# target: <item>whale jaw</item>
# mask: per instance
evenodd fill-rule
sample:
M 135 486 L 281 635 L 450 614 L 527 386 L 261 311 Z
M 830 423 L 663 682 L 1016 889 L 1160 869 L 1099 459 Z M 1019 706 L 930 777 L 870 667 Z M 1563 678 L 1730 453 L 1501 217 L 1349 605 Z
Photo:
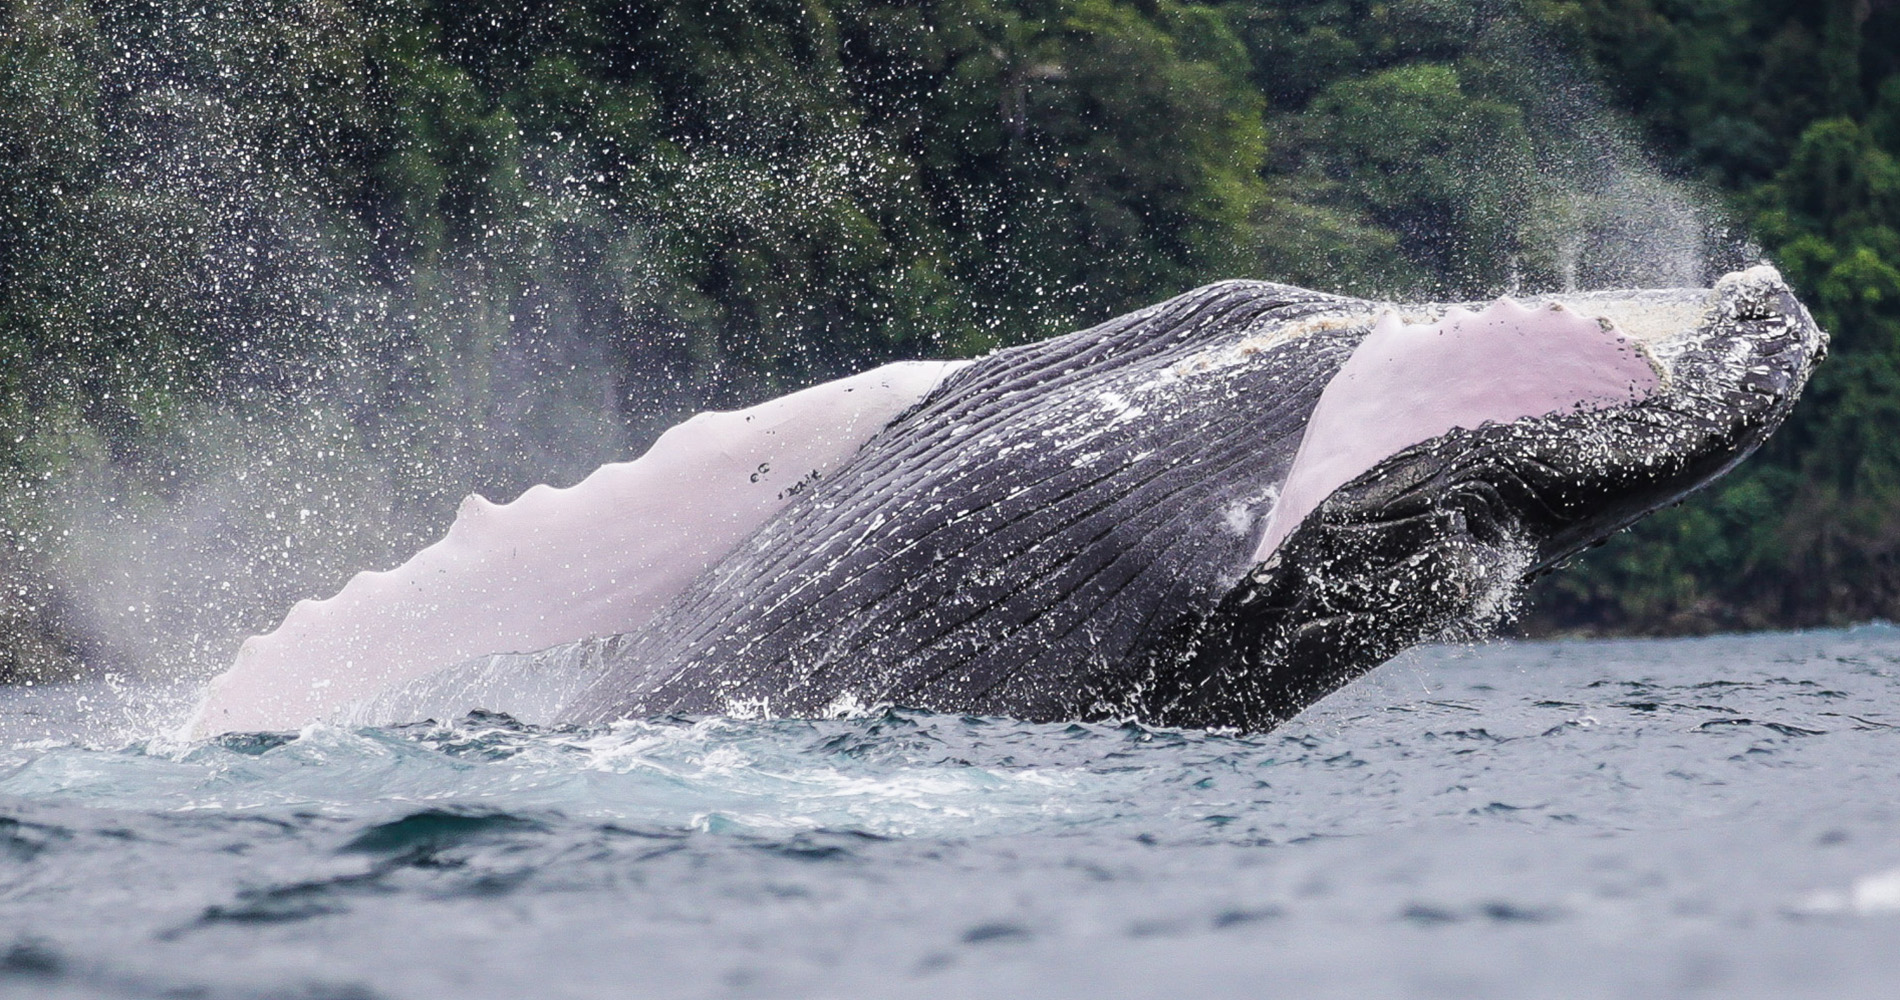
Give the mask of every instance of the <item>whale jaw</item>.
M 1771 267 L 1726 276 L 1713 290 L 1593 294 L 1573 303 L 1580 310 L 1694 318 L 1691 325 L 1647 331 L 1642 353 L 1657 364 L 1659 378 L 1624 399 L 1452 430 L 1392 454 L 1330 493 L 1279 539 L 1263 541 L 1262 558 L 1187 641 L 1187 654 L 1152 667 L 1139 712 L 1147 719 L 1181 725 L 1267 729 L 1418 641 L 1489 630 L 1510 613 L 1525 580 L 1717 478 L 1754 451 L 1785 418 L 1829 341 Z

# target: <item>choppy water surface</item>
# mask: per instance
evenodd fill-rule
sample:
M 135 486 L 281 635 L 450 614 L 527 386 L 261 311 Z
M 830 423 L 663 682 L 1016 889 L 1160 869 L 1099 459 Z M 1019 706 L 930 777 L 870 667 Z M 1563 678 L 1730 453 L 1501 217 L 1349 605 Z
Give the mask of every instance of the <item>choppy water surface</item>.
M 840 721 L 657 720 L 586 731 L 527 730 L 499 717 L 373 730 L 326 729 L 183 744 L 138 733 L 143 695 L 102 686 L 0 692 L 0 993 L 77 997 L 1069 996 L 1889 996 L 1900 967 L 1900 629 L 1874 628 L 1680 641 L 1524 643 L 1414 651 L 1268 736 L 1243 736 L 890 712 Z

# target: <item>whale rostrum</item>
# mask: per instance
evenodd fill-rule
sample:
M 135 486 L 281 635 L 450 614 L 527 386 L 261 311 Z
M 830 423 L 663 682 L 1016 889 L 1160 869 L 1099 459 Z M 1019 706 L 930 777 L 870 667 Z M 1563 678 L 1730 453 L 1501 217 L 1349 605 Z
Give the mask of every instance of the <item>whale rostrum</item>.
M 360 575 L 332 599 L 300 603 L 273 634 L 251 638 L 199 707 L 195 733 L 296 727 L 317 719 L 379 724 L 490 708 L 534 722 L 597 723 L 667 713 L 833 714 L 879 704 L 1046 720 L 1126 718 L 1171 725 L 1269 728 L 1411 644 L 1494 622 L 1527 578 L 1729 470 L 1783 421 L 1828 341 L 1771 267 L 1728 274 L 1710 289 L 1595 292 L 1451 306 L 1378 303 L 1250 280 L 1214 284 L 1089 329 L 965 362 L 903 362 L 732 413 L 701 415 L 667 433 L 642 459 L 605 468 L 570 490 L 533 489 L 508 506 L 470 498 L 446 538 L 389 573 Z

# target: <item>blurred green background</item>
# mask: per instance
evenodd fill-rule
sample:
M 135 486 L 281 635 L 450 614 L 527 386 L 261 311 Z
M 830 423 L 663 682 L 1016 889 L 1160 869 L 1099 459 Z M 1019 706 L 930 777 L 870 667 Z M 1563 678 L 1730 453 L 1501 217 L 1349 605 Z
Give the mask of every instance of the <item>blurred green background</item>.
M 1188 3 L 1109 0 L 514 1 L 9 2 L 0 24 L 0 679 L 52 678 L 80 669 L 207 671 L 299 597 L 330 593 L 356 568 L 388 566 L 439 534 L 465 491 L 506 499 L 535 482 L 571 483 L 601 462 L 626 458 L 691 409 L 736 405 L 892 358 L 970 354 L 1067 331 L 1222 277 L 1258 277 L 1378 297 L 1453 299 L 1603 286 L 1699 284 L 1760 258 L 1779 264 L 1833 337 L 1835 349 L 1789 425 L 1744 469 L 1541 582 L 1523 626 L 1533 632 L 1647 633 L 1812 625 L 1900 615 L 1900 5 L 1891 0 L 1438 0 Z

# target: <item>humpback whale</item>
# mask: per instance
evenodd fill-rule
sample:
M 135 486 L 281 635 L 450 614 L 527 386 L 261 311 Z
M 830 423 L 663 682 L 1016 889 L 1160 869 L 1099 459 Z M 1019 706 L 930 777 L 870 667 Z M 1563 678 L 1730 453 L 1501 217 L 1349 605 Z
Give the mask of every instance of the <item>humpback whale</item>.
M 507 506 L 470 496 L 444 539 L 390 572 L 359 574 L 332 599 L 298 603 L 274 632 L 250 639 L 201 701 L 191 732 L 294 728 L 320 718 L 372 724 L 499 709 L 528 721 L 594 724 L 666 713 L 834 714 L 880 703 L 1039 720 L 1130 718 L 1166 725 L 1268 729 L 1410 645 L 1497 619 L 1525 580 L 1731 469 L 1784 420 L 1828 340 L 1771 266 L 1724 276 L 1713 288 L 1579 293 L 1460 305 L 1381 303 L 1251 280 L 1218 283 L 1084 330 L 967 361 L 901 362 L 734 412 L 699 415 L 667 433 L 638 461 L 607 466 L 570 489 L 535 488 Z

